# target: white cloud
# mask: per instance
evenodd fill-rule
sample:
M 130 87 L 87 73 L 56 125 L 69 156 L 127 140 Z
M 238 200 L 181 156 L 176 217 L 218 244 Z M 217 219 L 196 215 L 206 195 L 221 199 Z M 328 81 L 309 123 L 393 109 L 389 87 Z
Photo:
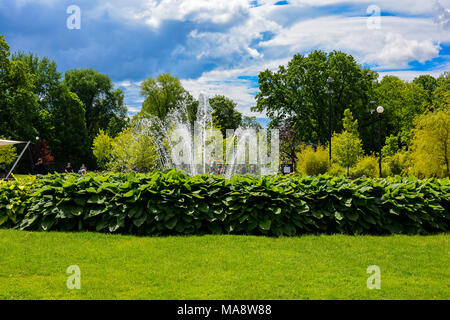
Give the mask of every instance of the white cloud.
M 450 42 L 450 33 L 444 31 L 429 19 L 423 18 L 408 18 L 388 16 L 382 17 L 380 29 L 367 29 L 366 17 L 328 16 L 299 22 L 284 30 L 274 38 L 261 44 L 268 50 L 281 50 L 291 55 L 297 52 L 307 52 L 316 48 L 328 51 L 333 50 L 340 50 L 354 55 L 360 62 L 376 65 L 380 68 L 403 68 L 408 67 L 408 63 L 415 60 L 425 62 L 439 55 L 439 42 Z
M 215 61 L 219 67 L 214 70 L 206 72 L 196 79 L 182 79 L 183 84 L 195 97 L 202 91 L 210 95 L 223 94 L 237 102 L 239 110 L 247 115 L 263 116 L 250 112 L 250 107 L 255 105 L 254 96 L 257 90 L 253 82 L 239 76 L 256 76 L 266 68 L 273 70 L 289 61 L 295 53 L 307 53 L 315 49 L 320 49 L 325 51 L 340 50 L 353 55 L 359 63 L 369 65 L 379 70 L 399 70 L 387 73 L 382 71 L 379 75 L 392 74 L 398 75 L 404 79 L 409 80 L 420 74 L 427 73 L 435 75 L 442 73 L 441 67 L 431 72 L 409 71 L 412 60 L 424 63 L 438 57 L 441 46 L 450 43 L 450 34 L 448 30 L 450 18 L 450 0 L 431 1 L 415 0 L 379 0 L 375 3 L 371 0 L 290 0 L 287 6 L 274 6 L 275 0 L 257 2 L 263 6 L 251 7 L 251 1 L 243 0 L 212 1 L 204 0 L 164 0 L 158 1 L 124 0 L 112 5 L 102 4 L 98 12 L 106 10 L 112 15 L 137 23 L 141 23 L 157 30 L 165 20 L 189 21 L 194 26 L 185 42 L 174 47 L 171 57 L 189 56 L 200 61 Z M 366 8 L 373 4 L 379 6 L 382 13 L 396 14 L 381 17 L 380 29 L 368 29 Z M 325 8 L 322 14 L 297 16 L 288 14 L 294 9 L 301 13 L 313 9 L 318 12 L 327 6 L 344 4 L 352 13 L 329 14 Z M 204 23 L 223 26 L 215 28 L 204 28 Z M 263 34 L 268 32 L 273 36 L 263 40 Z M 132 85 L 126 88 L 136 93 L 137 88 Z M 138 101 L 134 94 L 133 100 Z
M 158 28 L 164 20 L 191 21 L 200 23 L 209 22 L 219 24 L 224 24 L 246 13 L 249 8 L 249 2 L 246 0 L 233 0 L 221 1 L 199 0 L 119 0 L 112 3 L 101 3 L 96 9 L 97 15 L 107 11 L 111 15 L 132 21 L 143 22 L 153 28 Z

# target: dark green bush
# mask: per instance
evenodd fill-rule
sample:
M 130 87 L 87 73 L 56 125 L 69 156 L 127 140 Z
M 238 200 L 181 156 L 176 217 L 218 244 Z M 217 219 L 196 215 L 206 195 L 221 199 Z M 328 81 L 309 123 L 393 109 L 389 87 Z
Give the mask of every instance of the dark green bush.
M 180 172 L 171 170 L 167 172 L 156 172 L 152 174 L 66 175 L 51 175 L 36 179 L 31 185 L 21 186 L 16 183 L 0 183 L 0 224 L 4 227 L 12 227 L 24 230 L 57 230 L 68 231 L 85 230 L 144 235 L 193 234 L 253 234 L 279 236 L 284 235 L 292 236 L 308 233 L 385 234 L 393 233 L 414 234 L 424 234 L 449 231 L 450 185 L 449 179 L 434 179 L 422 180 L 394 178 L 390 179 L 359 179 L 353 180 L 325 176 L 302 178 L 294 176 L 266 176 L 262 177 L 236 176 L 229 180 L 216 176 L 187 176 Z

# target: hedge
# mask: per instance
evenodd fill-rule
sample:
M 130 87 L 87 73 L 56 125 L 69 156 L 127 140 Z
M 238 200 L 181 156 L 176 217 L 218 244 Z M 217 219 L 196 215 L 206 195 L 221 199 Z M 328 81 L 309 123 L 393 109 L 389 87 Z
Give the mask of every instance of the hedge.
M 203 175 L 190 177 L 179 171 L 170 171 L 147 174 L 91 174 L 80 176 L 75 174 L 42 176 L 29 183 L 8 182 L 0 183 L 0 227 L 26 230 L 93 231 L 140 235 L 243 234 L 276 236 L 326 233 L 363 234 L 426 234 L 449 231 L 450 213 L 450 179 L 431 179 L 423 180 L 399 178 L 375 179 L 366 178 L 353 180 L 326 176 L 312 177 L 286 176 L 236 176 L 228 180 L 219 176 Z

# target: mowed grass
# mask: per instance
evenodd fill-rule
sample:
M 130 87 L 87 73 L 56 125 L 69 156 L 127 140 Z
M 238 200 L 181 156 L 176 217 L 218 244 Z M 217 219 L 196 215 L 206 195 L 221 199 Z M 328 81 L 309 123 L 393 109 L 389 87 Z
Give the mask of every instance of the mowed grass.
M 244 236 L 143 237 L 126 236 L 91 233 L 27 232 L 10 230 L 0 230 L 0 299 L 448 299 L 450 295 L 449 241 L 450 234 L 427 236 L 360 236 L 328 235 L 279 238 Z M 366 284 L 369 275 L 366 271 L 369 265 L 379 265 L 381 272 L 381 289 L 368 290 Z M 69 276 L 66 272 L 69 265 L 78 265 L 81 271 L 81 289 L 68 290 L 66 283 Z

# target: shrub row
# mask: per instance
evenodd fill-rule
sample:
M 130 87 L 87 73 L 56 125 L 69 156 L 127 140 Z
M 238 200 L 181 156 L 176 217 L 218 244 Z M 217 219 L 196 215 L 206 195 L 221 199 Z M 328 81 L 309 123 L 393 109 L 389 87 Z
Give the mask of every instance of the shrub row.
M 279 236 L 283 235 L 292 236 L 308 233 L 383 234 L 395 233 L 410 234 L 425 234 L 448 231 L 450 216 L 450 179 L 434 179 L 422 180 L 398 178 L 376 179 L 369 178 L 352 180 L 333 177 L 266 176 L 262 177 L 236 176 L 229 180 L 216 176 L 205 175 L 190 177 L 178 171 L 169 170 L 150 174 L 66 175 L 52 175 L 41 177 L 28 184 L 13 182 L 0 184 L 0 226 L 25 230 L 49 230 L 72 231 L 82 230 L 141 235 L 200 234 L 246 234 Z

